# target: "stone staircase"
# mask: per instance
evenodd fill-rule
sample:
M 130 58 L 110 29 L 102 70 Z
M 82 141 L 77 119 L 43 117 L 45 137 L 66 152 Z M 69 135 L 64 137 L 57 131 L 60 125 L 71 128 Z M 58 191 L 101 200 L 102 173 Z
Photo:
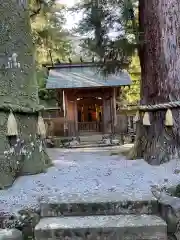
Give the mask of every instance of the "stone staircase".
M 68 240 L 83 240 L 87 239 L 92 240 L 144 240 L 167 240 L 167 228 L 166 224 L 158 215 L 158 204 L 156 200 L 140 199 L 142 200 L 133 199 L 126 201 L 123 197 L 116 194 L 109 196 L 100 196 L 96 195 L 92 196 L 86 196 L 82 198 L 76 195 L 72 195 L 70 198 L 65 196 L 61 197 L 48 197 L 43 199 L 40 204 L 41 214 L 41 219 L 35 228 L 35 240 L 55 240 L 59 239 Z
M 101 147 L 105 147 L 116 146 L 120 144 L 120 140 L 118 138 L 114 139 L 110 139 L 110 137 L 109 135 L 97 134 L 89 134 L 91 133 L 84 135 L 80 135 L 79 138 L 80 142 L 76 144 L 76 141 L 74 145 L 72 141 L 71 148 L 88 148 Z
M 77 137 L 54 137 L 53 140 L 49 138 L 50 139 L 46 139 L 46 143 L 48 148 L 53 148 L 53 147 L 57 148 L 61 147 L 70 148 L 88 148 L 105 147 L 109 147 L 113 146 L 122 145 L 122 141 L 119 139 L 122 137 L 118 136 L 117 136 L 113 139 L 112 140 L 109 134 L 107 134 L 105 135 L 101 133 L 87 132 L 89 133 L 84 133 L 84 135 L 81 135 Z
M 76 146 L 73 147 L 78 148 L 90 148 L 102 146 L 103 148 L 103 146 L 107 146 L 107 144 L 103 143 L 102 140 L 103 135 L 101 134 L 96 134 L 98 133 L 94 134 L 92 133 L 91 135 L 90 133 L 85 135 L 80 135 L 80 144 Z

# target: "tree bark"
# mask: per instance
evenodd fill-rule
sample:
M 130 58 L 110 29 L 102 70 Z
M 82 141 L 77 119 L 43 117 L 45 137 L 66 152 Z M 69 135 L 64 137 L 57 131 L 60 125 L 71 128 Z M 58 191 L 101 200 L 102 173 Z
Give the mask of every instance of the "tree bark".
M 38 107 L 39 103 L 38 96 L 38 90 L 35 72 L 34 48 L 32 40 L 28 5 L 28 1 L 24 0 L 0 0 L 0 20 L 1 24 L 0 31 L 0 81 L 1 85 L 0 92 L 0 189 L 11 185 L 16 177 L 20 175 L 40 173 L 44 171 L 50 163 L 50 161 L 46 153 L 42 140 L 37 135 L 37 129 Z M 7 137 L 7 119 L 11 108 L 17 121 L 19 135 L 16 137 Z M 10 66 L 11 62 L 10 58 L 14 52 L 17 54 L 17 61 L 20 65 L 19 68 L 14 66 Z
M 180 1 L 176 0 L 139 0 L 139 13 L 140 31 L 143 33 L 140 42 L 139 54 L 141 67 L 141 104 L 143 105 L 164 103 L 167 102 L 180 100 L 180 26 Z M 134 152 L 136 158 L 144 158 L 148 163 L 158 165 L 180 156 L 180 109 L 176 108 L 172 110 L 174 121 L 174 127 L 166 127 L 164 124 L 166 110 L 162 110 L 150 113 L 151 126 L 142 126 L 142 119 L 137 125 L 137 134 Z

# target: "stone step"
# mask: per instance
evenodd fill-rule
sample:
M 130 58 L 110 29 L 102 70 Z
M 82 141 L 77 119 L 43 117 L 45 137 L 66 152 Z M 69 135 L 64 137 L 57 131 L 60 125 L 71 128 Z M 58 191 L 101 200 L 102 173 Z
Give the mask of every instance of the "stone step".
M 101 215 L 134 214 L 158 214 L 158 204 L 156 199 L 151 198 L 137 199 L 133 196 L 133 198 L 128 199 L 123 197 L 117 193 L 112 193 L 105 196 L 96 194 L 92 195 L 86 195 L 82 198 L 76 194 L 72 195 L 55 196 L 47 197 L 41 200 L 40 204 L 41 212 L 41 217 L 48 217 L 69 216 L 82 216 Z
M 115 146 L 118 144 L 111 144 L 97 143 L 80 143 L 80 144 L 72 146 L 70 147 L 73 148 L 91 148 L 102 147 L 106 147 Z
M 103 136 L 102 134 L 94 134 L 90 132 L 91 133 L 86 134 L 88 135 L 82 135 L 84 136 L 80 135 L 80 141 L 83 142 L 94 142 L 101 141 Z
M 23 238 L 22 234 L 19 230 L 15 229 L 0 229 L 0 240 L 23 240 Z
M 95 216 L 75 217 L 47 218 L 41 219 L 39 223 L 35 228 L 35 240 L 49 240 L 64 239 L 93 240 L 98 239 L 102 240 L 106 239 L 111 240 L 116 240 L 114 239 L 123 240 L 167 240 L 167 227 L 165 222 L 160 218 L 156 216 L 152 215 L 138 215 L 140 216 L 133 215 L 129 215 L 121 216 L 115 215 L 117 216 Z

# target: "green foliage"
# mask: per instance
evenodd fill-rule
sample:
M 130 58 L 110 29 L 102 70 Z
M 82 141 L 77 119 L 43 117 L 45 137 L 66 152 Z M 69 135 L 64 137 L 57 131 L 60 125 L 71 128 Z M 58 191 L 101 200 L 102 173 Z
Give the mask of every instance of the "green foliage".
M 58 4 L 55 4 L 50 7 L 46 9 L 46 12 L 43 11 L 38 14 L 35 19 L 32 20 L 33 39 L 36 46 L 36 56 L 37 62 L 41 65 L 45 62 L 49 62 L 53 61 L 57 58 L 64 60 L 70 53 L 71 49 L 70 43 L 67 39 L 68 33 L 63 29 L 63 25 L 65 21 L 64 15 L 65 11 L 64 7 Z
M 85 50 L 89 52 L 89 55 L 94 56 L 99 60 L 102 60 L 101 64 L 104 74 L 114 73 L 122 70 L 123 69 L 127 69 L 131 76 L 133 83 L 130 89 L 125 87 L 118 102 L 134 103 L 132 104 L 136 104 L 140 97 L 140 66 L 139 59 L 137 52 L 139 42 L 138 19 L 138 0 L 132 0 L 112 1 L 108 0 L 102 1 L 94 0 L 88 2 L 84 0 L 81 0 L 80 3 L 75 6 L 74 11 L 83 11 L 84 17 L 75 30 L 75 32 L 83 36 L 86 36 L 82 45 Z
M 114 1 L 107 0 L 103 1 L 103 5 L 97 0 L 88 1 L 83 0 L 72 9 L 77 12 L 82 11 L 84 12 L 84 16 L 75 32 L 86 37 L 81 45 L 83 51 L 89 58 L 96 57 L 101 64 L 103 73 L 107 74 L 126 69 L 130 72 L 133 82 L 130 91 L 129 88 L 124 90 L 122 95 L 123 99 L 131 103 L 137 102 L 139 98 L 139 92 L 140 68 L 137 54 L 135 54 L 138 44 L 138 20 L 137 1 L 134 0 Z M 39 88 L 39 96 L 41 100 L 49 101 L 56 98 L 56 95 L 54 91 L 48 91 L 45 87 L 46 72 L 41 67 L 43 63 L 52 62 L 58 58 L 62 61 L 66 61 L 72 51 L 70 42 L 67 39 L 69 34 L 63 30 L 63 25 L 65 21 L 64 14 L 66 9 L 62 5 L 56 4 L 52 0 L 47 3 L 39 0 L 32 0 L 31 6 L 32 12 L 40 8 L 41 6 L 41 11 L 36 15 L 32 19 L 33 39 L 36 46 L 37 73 Z M 112 31 L 116 32 L 113 37 L 108 34 Z
M 132 81 L 132 84 L 129 89 L 129 87 L 125 87 L 122 92 L 119 99 L 118 100 L 119 105 L 133 104 L 137 104 L 140 98 L 140 84 L 141 72 L 139 60 L 139 58 L 136 53 L 132 58 L 132 61 L 128 69 L 128 71 L 131 77 Z
M 108 73 L 113 73 L 119 71 L 123 69 L 127 69 L 131 63 L 132 57 L 137 49 L 138 33 L 138 23 L 137 19 L 138 15 L 137 6 L 137 1 L 133 0 L 112 1 L 108 0 L 102 1 L 103 5 L 100 1 L 96 0 L 88 1 L 83 0 L 73 9 L 76 11 L 84 11 L 83 19 L 76 30 L 79 34 L 87 36 L 84 42 L 83 47 L 89 49 L 93 55 L 97 57 L 101 62 L 102 67 L 103 65 L 103 70 Z M 114 32 L 114 37 L 110 36 L 109 32 Z
M 49 1 L 43 0 L 29 0 L 30 16 L 32 18 L 34 18 L 39 14 L 43 12 L 45 15 L 48 12 L 51 7 L 51 6 L 55 4 L 55 0 L 47 0 Z
M 45 88 L 46 84 L 46 80 L 47 74 L 43 68 L 42 69 L 42 64 L 47 62 L 52 63 L 57 59 L 65 60 L 69 55 L 71 51 L 71 47 L 70 43 L 67 39 L 68 33 L 63 28 L 63 24 L 65 23 L 65 19 L 64 15 L 65 13 L 65 9 L 62 5 L 58 4 L 53 0 L 49 1 L 37 0 L 31 0 L 30 4 L 31 12 L 32 12 L 31 16 L 31 22 L 33 37 L 33 41 L 36 47 L 36 54 L 37 76 L 39 88 L 39 96 L 41 100 L 49 101 L 50 100 L 56 99 L 56 93 L 52 90 L 48 90 Z
M 141 71 L 140 67 L 139 58 L 136 53 L 136 55 L 132 57 L 132 61 L 130 67 L 129 65 L 129 70 L 128 70 L 132 80 L 132 84 L 130 88 L 126 93 L 126 98 L 128 102 L 129 103 L 133 104 L 137 104 L 140 98 L 140 87 Z

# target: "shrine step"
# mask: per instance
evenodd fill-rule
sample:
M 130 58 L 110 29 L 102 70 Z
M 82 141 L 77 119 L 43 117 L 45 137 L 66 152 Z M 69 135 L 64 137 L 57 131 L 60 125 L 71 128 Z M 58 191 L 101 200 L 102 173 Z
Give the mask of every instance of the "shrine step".
M 82 143 L 85 142 L 93 143 L 100 142 L 102 139 L 103 135 L 101 134 L 96 134 L 98 133 L 94 134 L 90 132 L 87 134 L 85 134 L 81 135 L 80 133 L 80 140 Z
M 15 229 L 0 229 L 0 240 L 23 240 L 23 238 L 22 234 L 19 230 Z
M 35 228 L 35 240 L 45 240 L 68 239 L 79 239 L 83 240 L 90 239 L 105 239 L 112 240 L 116 239 L 121 240 L 159 240 L 167 240 L 167 227 L 165 222 L 160 218 L 156 216 L 152 215 L 138 215 L 140 216 L 130 215 L 121 216 L 105 216 L 73 217 L 45 218 L 41 219 L 39 223 Z
M 91 143 L 87 142 L 85 143 L 81 143 L 77 145 L 72 146 L 69 148 L 76 148 L 74 149 L 79 148 L 94 148 L 103 147 L 107 147 L 116 146 L 116 144 L 111 144 L 97 143 Z
M 134 197 L 126 200 L 121 196 L 117 193 L 112 193 L 106 196 L 92 195 L 88 195 L 83 197 L 83 199 L 76 195 L 67 196 L 63 196 L 45 197 L 40 203 L 41 217 L 47 217 L 70 216 L 81 216 L 102 215 L 112 215 L 123 214 L 121 215 L 130 214 L 158 214 L 158 205 L 157 200 L 153 199 L 148 199 L 146 198 L 139 200 Z

